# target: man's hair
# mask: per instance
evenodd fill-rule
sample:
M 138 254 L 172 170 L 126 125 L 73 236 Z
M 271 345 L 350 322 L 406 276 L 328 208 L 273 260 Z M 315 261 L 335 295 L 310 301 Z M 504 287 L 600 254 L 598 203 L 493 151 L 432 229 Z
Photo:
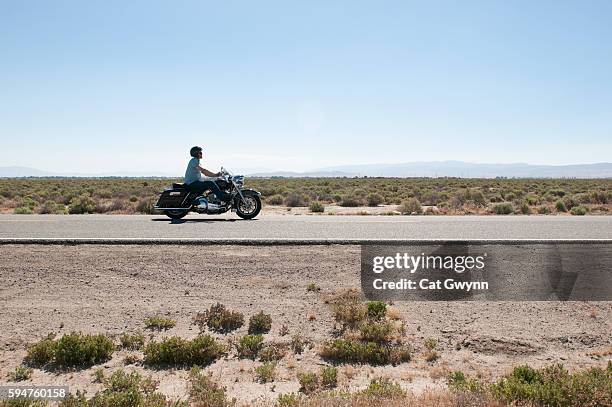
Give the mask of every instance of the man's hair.
M 202 148 L 198 146 L 195 146 L 190 149 L 190 155 L 195 158 L 202 150 Z

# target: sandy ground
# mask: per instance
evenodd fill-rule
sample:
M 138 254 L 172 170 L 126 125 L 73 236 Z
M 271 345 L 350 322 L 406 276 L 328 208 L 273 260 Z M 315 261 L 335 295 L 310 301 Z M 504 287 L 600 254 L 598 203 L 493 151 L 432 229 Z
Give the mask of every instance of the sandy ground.
M 300 333 L 309 338 L 316 346 L 300 355 L 289 354 L 279 363 L 277 381 L 266 384 L 255 383 L 253 369 L 261 363 L 238 359 L 233 354 L 206 368 L 235 397 L 244 402 L 267 404 L 281 393 L 298 392 L 297 372 L 316 371 L 325 363 L 317 354 L 318 346 L 333 335 L 334 323 L 325 297 L 346 288 L 359 287 L 359 246 L 292 246 L 270 247 L 228 246 L 0 246 L 0 373 L 0 384 L 7 381 L 7 375 L 23 362 L 27 346 L 52 332 L 61 334 L 76 330 L 93 333 L 145 332 L 143 321 L 147 317 L 161 313 L 177 320 L 177 326 L 165 333 L 155 333 L 150 336 L 180 335 L 189 338 L 197 336 L 198 328 L 191 323 L 193 316 L 218 301 L 249 316 L 261 310 L 273 316 L 272 332 L 264 337 L 266 342 L 288 342 L 291 334 Z M 537 366 L 563 362 L 570 370 L 604 364 L 612 357 L 612 302 L 585 303 L 569 302 L 453 302 L 395 303 L 407 325 L 407 340 L 415 348 L 413 361 L 394 367 L 340 366 L 339 387 L 354 390 L 362 388 L 374 377 L 389 376 L 414 392 L 443 386 L 447 371 L 458 370 L 488 378 L 498 377 L 516 365 L 526 363 Z M 144 371 L 160 381 L 160 391 L 174 398 L 185 398 L 187 371 L 180 369 L 150 370 L 138 365 L 124 366 L 123 358 L 131 352 L 119 351 L 103 367 L 107 375 L 119 368 Z M 99 366 L 88 369 L 66 372 L 34 371 L 30 384 L 68 384 L 71 390 L 84 389 L 91 395 L 102 386 L 93 382 L 92 374 Z M 424 340 L 428 338 L 438 339 L 441 358 L 432 364 L 424 360 Z M 215 335 L 228 342 L 246 333 L 246 325 L 231 335 Z M 318 292 L 307 292 L 306 285 L 314 282 L 322 289 Z M 285 324 L 291 333 L 282 337 L 278 331 Z

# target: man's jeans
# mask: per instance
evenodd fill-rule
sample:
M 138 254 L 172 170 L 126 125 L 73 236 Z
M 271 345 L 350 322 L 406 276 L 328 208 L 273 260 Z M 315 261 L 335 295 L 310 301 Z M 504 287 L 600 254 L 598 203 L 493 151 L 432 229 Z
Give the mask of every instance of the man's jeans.
M 195 181 L 187 185 L 188 189 L 195 192 L 201 193 L 209 189 L 214 193 L 216 197 L 223 201 L 227 201 L 229 198 L 229 194 L 221 191 L 215 182 L 206 180 L 208 181 Z

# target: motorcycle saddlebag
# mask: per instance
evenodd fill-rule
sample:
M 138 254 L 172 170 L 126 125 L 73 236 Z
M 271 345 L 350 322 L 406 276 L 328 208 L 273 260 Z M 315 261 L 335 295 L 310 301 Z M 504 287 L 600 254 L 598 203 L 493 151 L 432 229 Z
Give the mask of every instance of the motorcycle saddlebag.
M 175 208 L 188 207 L 190 203 L 186 199 L 189 194 L 189 191 L 182 189 L 178 190 L 174 189 L 163 191 L 163 193 L 160 196 L 156 205 L 156 207 L 161 209 L 166 208 Z

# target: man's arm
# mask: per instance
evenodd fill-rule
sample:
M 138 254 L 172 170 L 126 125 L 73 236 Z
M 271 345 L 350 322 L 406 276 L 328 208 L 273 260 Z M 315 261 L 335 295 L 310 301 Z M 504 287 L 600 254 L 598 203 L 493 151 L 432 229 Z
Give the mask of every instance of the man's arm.
M 220 173 L 214 173 L 198 165 L 196 168 L 203 174 L 206 176 L 211 177 L 216 177 L 220 176 Z

